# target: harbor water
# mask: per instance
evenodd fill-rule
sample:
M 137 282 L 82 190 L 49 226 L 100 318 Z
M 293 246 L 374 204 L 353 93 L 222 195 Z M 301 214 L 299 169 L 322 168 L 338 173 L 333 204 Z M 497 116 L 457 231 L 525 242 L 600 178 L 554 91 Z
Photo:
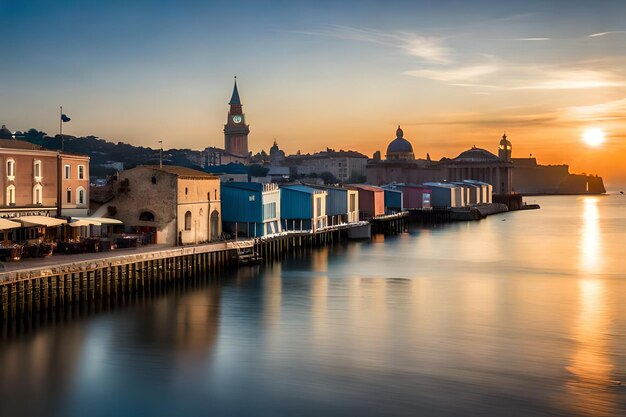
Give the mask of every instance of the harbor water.
M 3 331 L 0 341 L 0 416 L 466 416 L 626 416 L 626 197 L 608 196 L 529 197 L 525 201 L 539 203 L 543 209 L 499 214 L 477 222 L 463 222 L 411 229 L 410 233 L 317 249 L 272 264 L 239 268 L 198 286 L 134 302 L 99 314 L 79 314 L 24 330 Z

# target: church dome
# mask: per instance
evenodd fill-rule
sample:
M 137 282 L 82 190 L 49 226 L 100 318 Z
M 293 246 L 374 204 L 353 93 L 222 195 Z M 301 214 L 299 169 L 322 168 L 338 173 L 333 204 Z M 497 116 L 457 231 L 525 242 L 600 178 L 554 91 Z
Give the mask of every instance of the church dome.
M 470 149 L 463 152 L 454 159 L 454 161 L 473 162 L 477 162 L 492 161 L 500 159 L 496 155 L 482 148 L 478 148 L 474 146 Z
M 403 132 L 399 125 L 396 134 L 396 138 L 389 143 L 386 154 L 386 160 L 414 160 L 414 155 L 412 146 L 410 142 L 403 137 Z
M 2 125 L 0 129 L 0 139 L 13 139 L 13 133 L 4 125 Z

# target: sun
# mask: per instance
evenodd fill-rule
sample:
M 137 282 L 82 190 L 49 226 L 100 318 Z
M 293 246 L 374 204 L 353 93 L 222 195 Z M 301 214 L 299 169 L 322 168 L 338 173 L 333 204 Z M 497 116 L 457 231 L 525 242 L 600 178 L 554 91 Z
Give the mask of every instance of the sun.
M 589 128 L 583 132 L 582 139 L 588 146 L 593 147 L 598 147 L 604 143 L 605 139 L 605 134 L 603 130 L 596 128 Z

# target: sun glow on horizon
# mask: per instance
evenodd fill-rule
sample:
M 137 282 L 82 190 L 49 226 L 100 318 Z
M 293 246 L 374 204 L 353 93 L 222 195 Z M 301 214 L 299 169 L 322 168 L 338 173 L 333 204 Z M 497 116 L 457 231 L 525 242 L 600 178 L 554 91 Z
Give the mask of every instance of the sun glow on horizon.
M 582 139 L 588 146 L 593 147 L 598 147 L 605 142 L 605 133 L 603 130 L 596 128 L 588 128 L 583 132 Z

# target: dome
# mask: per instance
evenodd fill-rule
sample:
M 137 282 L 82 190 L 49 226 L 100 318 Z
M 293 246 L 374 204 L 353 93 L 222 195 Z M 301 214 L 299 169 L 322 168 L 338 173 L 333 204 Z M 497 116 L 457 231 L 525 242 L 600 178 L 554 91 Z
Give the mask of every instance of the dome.
M 454 157 L 454 161 L 475 162 L 489 161 L 500 160 L 497 156 L 486 150 L 481 148 L 473 147 L 470 149 L 463 152 L 455 158 Z
M 8 129 L 7 129 L 5 125 L 2 125 L 1 129 L 0 127 L 0 139 L 13 139 L 13 133 Z
M 410 160 L 414 159 L 414 155 L 413 150 L 411 143 L 407 140 L 403 138 L 403 133 L 402 129 L 398 126 L 396 133 L 396 137 L 388 146 L 386 154 L 386 159 L 397 159 Z

